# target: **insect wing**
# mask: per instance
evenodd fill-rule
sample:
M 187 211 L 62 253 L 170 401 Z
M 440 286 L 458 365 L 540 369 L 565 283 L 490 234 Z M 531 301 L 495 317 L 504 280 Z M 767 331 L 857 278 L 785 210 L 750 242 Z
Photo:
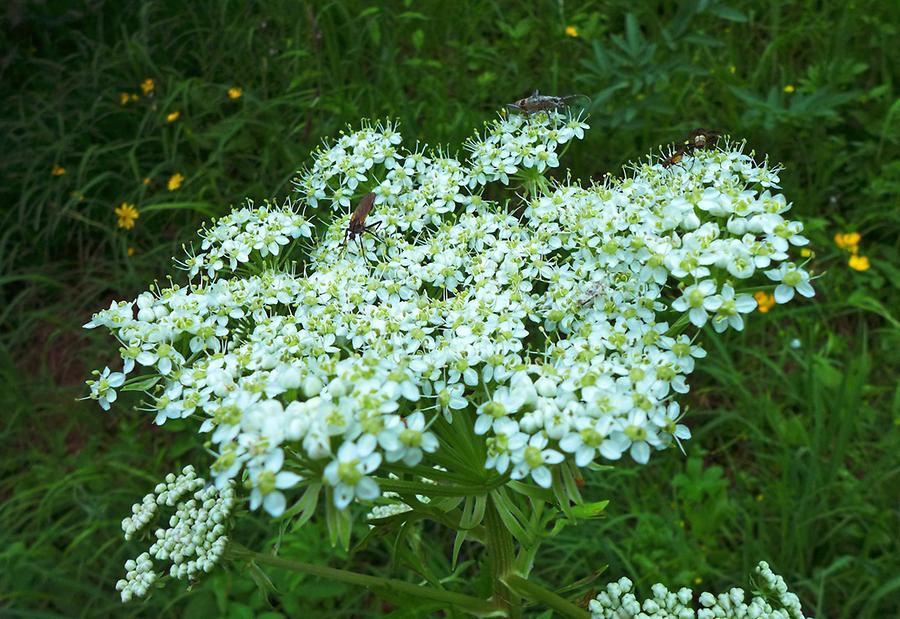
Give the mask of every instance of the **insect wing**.
M 364 196 L 351 216 L 349 224 L 350 229 L 355 231 L 360 228 L 364 227 L 366 219 L 374 206 L 376 196 L 374 192 L 370 192 Z

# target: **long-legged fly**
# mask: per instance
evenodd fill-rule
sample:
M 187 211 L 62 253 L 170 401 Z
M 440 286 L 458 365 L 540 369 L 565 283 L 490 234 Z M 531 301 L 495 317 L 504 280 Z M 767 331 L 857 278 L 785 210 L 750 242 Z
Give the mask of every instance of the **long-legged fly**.
M 537 89 L 533 94 L 528 97 L 519 100 L 506 106 L 508 108 L 526 115 L 530 115 L 538 112 L 556 110 L 565 106 L 567 101 L 574 98 L 582 97 L 589 99 L 586 95 L 577 95 L 560 96 L 540 95 Z
M 365 222 L 374 207 L 376 196 L 375 192 L 368 192 L 360 201 L 350 218 L 344 238 L 344 245 L 356 238 L 358 242 L 362 253 L 364 253 L 364 249 L 362 243 L 362 235 L 367 232 L 377 237 L 373 232 L 381 225 L 380 221 L 367 225 Z

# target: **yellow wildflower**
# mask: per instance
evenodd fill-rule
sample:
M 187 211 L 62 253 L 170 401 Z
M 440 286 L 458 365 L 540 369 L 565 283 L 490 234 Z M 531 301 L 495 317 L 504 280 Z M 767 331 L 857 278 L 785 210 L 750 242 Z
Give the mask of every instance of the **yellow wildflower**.
M 243 93 L 241 88 L 237 87 L 230 87 L 227 92 L 229 98 L 233 100 L 239 99 Z
M 862 236 L 857 232 L 850 232 L 848 233 L 836 233 L 834 237 L 834 241 L 838 248 L 848 250 L 855 254 L 858 250 L 858 246 Z
M 145 177 L 142 182 L 143 182 L 143 185 L 148 186 L 150 185 L 152 181 L 151 178 L 147 177 Z
M 117 226 L 127 230 L 133 229 L 135 220 L 139 217 L 139 213 L 133 204 L 124 202 L 118 207 L 114 211 L 118 219 Z
M 184 179 L 183 174 L 177 173 L 172 175 L 169 179 L 167 183 L 167 187 L 169 191 L 174 191 L 181 187 Z
M 789 94 L 794 93 L 796 89 L 794 85 L 793 84 L 789 84 L 784 87 L 784 92 Z
M 147 78 L 140 85 L 143 92 L 145 96 L 153 92 L 155 87 L 155 83 L 153 79 Z
M 52 168 L 51 173 L 54 176 L 61 176 L 66 174 L 66 169 L 63 167 L 55 164 Z
M 762 291 L 757 291 L 753 295 L 758 304 L 758 311 L 761 313 L 766 313 L 776 304 L 774 296 Z
M 180 111 L 174 111 L 170 113 L 166 116 L 167 122 L 171 123 L 177 121 L 180 117 Z
M 851 268 L 858 271 L 867 271 L 870 267 L 870 263 L 869 259 L 865 256 L 861 256 L 854 254 L 849 259 L 848 263 Z
M 570 37 L 576 38 L 579 37 L 579 33 L 577 29 L 574 25 L 570 25 L 565 28 L 565 34 Z
M 133 247 L 128 247 L 127 250 L 127 255 L 130 257 L 135 255 L 136 253 L 136 249 Z

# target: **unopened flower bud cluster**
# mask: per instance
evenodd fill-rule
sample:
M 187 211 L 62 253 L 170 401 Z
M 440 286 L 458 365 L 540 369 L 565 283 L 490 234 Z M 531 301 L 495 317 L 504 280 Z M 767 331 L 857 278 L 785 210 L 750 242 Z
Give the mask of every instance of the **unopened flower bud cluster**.
M 717 596 L 704 591 L 698 597 L 699 607 L 694 603 L 693 592 L 687 588 L 680 588 L 677 592 L 669 591 L 662 583 L 652 586 L 652 596 L 641 601 L 633 592 L 633 584 L 627 577 L 608 584 L 605 591 L 592 600 L 589 607 L 593 619 L 807 619 L 803 613 L 797 596 L 789 591 L 782 577 L 774 574 L 766 562 L 760 562 L 754 571 L 758 578 L 759 595 L 753 597 L 747 603 L 744 589 L 734 588 Z
M 122 527 L 127 541 L 152 522 L 160 506 L 176 507 L 176 512 L 168 519 L 168 527 L 156 529 L 154 533 L 156 539 L 147 552 L 125 563 L 126 577 L 116 583 L 123 602 L 146 595 L 161 575 L 156 570 L 153 560 L 170 562 L 169 575 L 181 579 L 189 579 L 212 570 L 221 557 L 227 543 L 227 522 L 235 504 L 234 484 L 229 484 L 220 490 L 197 477 L 193 467 L 187 465 L 180 475 L 171 474 L 139 503 L 132 507 L 133 516 L 123 520 Z
M 286 509 L 287 496 L 305 477 L 331 485 L 337 507 L 379 498 L 384 465 L 431 466 L 430 455 L 460 439 L 458 423 L 486 450 L 485 462 L 458 461 L 459 468 L 478 466 L 549 488 L 555 468 L 565 461 L 580 467 L 629 455 L 636 462 L 690 437 L 676 396 L 689 390 L 687 377 L 705 354 L 694 333 L 709 323 L 716 330 L 741 329 L 756 303 L 743 280 L 774 281 L 777 302 L 813 294 L 807 271 L 790 260 L 792 247 L 803 245 L 802 224 L 785 218 L 791 204 L 778 191 L 778 172 L 726 140 L 719 149 L 698 150 L 669 168 L 654 160 L 632 165 L 624 178 L 584 187 L 567 181 L 524 197 L 512 186 L 502 201 L 487 200 L 521 179 L 559 166 L 559 149 L 589 128 L 580 118 L 553 112 L 500 118 L 466 144 L 467 159 L 420 147 L 407 150 L 394 124 L 364 125 L 316 151 L 312 166 L 296 178 L 297 198 L 280 206 L 242 207 L 201 232 L 202 244 L 181 263 L 191 282 L 149 291 L 96 314 L 86 327 L 107 326 L 120 341 L 124 370 L 91 385 L 91 395 L 107 408 L 129 372 L 140 364 L 158 377 L 146 407 L 157 423 L 192 417 L 218 454 L 211 471 L 220 489 L 244 470 L 251 485 L 250 504 L 277 516 Z M 364 225 L 378 226 L 346 242 L 350 216 L 362 196 L 371 191 L 376 199 Z

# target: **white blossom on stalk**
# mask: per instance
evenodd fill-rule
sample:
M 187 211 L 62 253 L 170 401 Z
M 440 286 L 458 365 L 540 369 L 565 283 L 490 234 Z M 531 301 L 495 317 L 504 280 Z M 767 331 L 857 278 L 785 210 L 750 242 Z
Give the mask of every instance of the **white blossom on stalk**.
M 87 383 L 91 391 L 89 398 L 97 400 L 103 410 L 109 410 L 111 404 L 117 400 L 117 393 L 115 389 L 123 385 L 125 380 L 125 374 L 120 372 L 112 372 L 106 366 L 102 372 L 97 372 L 97 380 L 88 380 Z

